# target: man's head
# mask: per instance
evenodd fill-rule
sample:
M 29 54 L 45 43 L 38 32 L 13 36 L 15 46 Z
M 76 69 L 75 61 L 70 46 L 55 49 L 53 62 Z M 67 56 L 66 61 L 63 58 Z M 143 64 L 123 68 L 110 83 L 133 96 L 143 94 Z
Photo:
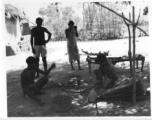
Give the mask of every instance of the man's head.
M 69 20 L 68 26 L 71 27 L 69 26 L 74 26 L 74 22 L 71 20 L 70 22 Z
M 33 67 L 36 66 L 37 66 L 37 60 L 33 57 L 31 56 L 26 59 L 26 62 L 30 68 L 31 67 L 33 66 Z
M 36 22 L 37 26 L 41 26 L 43 21 L 43 19 L 39 17 L 36 19 Z
M 102 54 L 98 54 L 96 59 L 95 60 L 96 63 L 103 63 L 107 61 L 106 55 Z

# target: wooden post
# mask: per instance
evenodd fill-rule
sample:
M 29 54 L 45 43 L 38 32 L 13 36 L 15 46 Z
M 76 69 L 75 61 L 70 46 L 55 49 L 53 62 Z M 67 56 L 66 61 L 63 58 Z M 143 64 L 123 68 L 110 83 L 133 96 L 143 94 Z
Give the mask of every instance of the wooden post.
M 135 9 L 133 5 L 133 12 L 132 10 L 133 14 L 133 104 L 136 104 L 136 83 L 135 70 L 135 26 L 136 28 L 135 23 L 135 14 L 134 10 L 135 12 L 134 8 Z
M 129 38 L 129 49 L 128 54 L 130 61 L 130 70 L 131 78 L 133 76 L 132 67 L 132 58 L 131 45 L 131 38 L 130 27 L 128 25 Z M 131 15 L 129 11 L 129 19 L 131 22 Z
M 133 25 L 128 23 L 127 23 L 125 19 L 124 20 L 124 16 L 122 12 L 123 19 L 128 29 L 129 41 L 129 48 L 128 53 L 130 64 L 130 75 L 133 76 L 132 69 L 132 61 L 131 48 L 131 36 L 130 29 L 130 25 Z M 129 14 L 129 19 L 131 19 L 130 12 Z

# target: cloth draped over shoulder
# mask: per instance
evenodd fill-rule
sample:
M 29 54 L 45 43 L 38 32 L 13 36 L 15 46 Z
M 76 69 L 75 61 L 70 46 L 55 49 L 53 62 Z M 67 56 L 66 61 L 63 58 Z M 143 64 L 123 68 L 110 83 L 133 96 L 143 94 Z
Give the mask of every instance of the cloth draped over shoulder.
M 69 34 L 69 37 L 67 39 L 67 49 L 69 58 L 69 62 L 74 62 L 74 61 L 79 59 L 79 53 L 76 41 L 76 37 L 75 34 L 76 32 L 74 28 L 70 30 L 68 30 Z

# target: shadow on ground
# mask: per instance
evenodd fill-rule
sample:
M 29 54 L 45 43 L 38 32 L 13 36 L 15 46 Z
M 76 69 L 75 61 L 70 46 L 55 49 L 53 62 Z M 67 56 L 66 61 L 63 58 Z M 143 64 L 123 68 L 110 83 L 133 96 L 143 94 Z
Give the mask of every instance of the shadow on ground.
M 58 87 L 54 88 L 43 89 L 47 93 L 44 95 L 39 95 L 38 97 L 42 99 L 46 102 L 45 105 L 41 106 L 36 102 L 30 98 L 25 98 L 23 95 L 22 90 L 20 84 L 20 74 L 22 70 L 22 69 L 18 70 L 12 71 L 7 72 L 7 92 L 8 106 L 7 104 L 8 110 L 8 117 L 28 117 L 59 116 L 96 116 L 96 111 L 95 106 L 91 105 L 93 104 L 88 104 L 84 106 L 81 106 L 81 103 L 87 98 L 88 92 L 82 93 L 71 93 L 69 94 L 73 97 L 72 106 L 71 110 L 67 112 L 63 113 L 59 113 L 55 111 L 52 107 L 52 98 L 55 94 L 60 93 L 62 93 L 62 88 Z M 141 101 L 137 103 L 137 104 L 133 106 L 132 103 L 128 102 L 118 101 L 104 101 L 98 102 L 99 116 L 150 116 L 150 97 L 148 97 L 143 101 Z M 80 80 L 83 80 L 86 86 L 91 84 L 95 82 L 95 75 L 92 73 L 90 76 L 89 73 L 88 66 L 86 62 L 82 62 L 82 66 L 83 70 L 77 70 L 77 65 L 75 62 L 74 66 L 76 70 L 72 71 L 69 64 L 65 62 L 66 63 L 57 63 L 57 67 L 53 70 L 51 72 L 49 76 L 50 77 L 50 81 L 60 82 L 64 82 L 69 80 L 74 77 L 75 77 Z M 149 70 L 148 63 L 146 63 L 144 67 L 144 72 L 140 73 L 146 77 L 142 81 L 146 90 L 150 85 Z M 116 69 L 118 76 L 127 75 L 129 76 L 130 71 L 127 69 L 116 66 Z M 99 67 L 96 65 L 92 65 L 92 72 L 94 70 L 93 69 L 97 69 Z M 43 65 L 40 65 L 40 68 L 43 69 Z M 50 64 L 52 63 L 48 63 L 48 67 Z

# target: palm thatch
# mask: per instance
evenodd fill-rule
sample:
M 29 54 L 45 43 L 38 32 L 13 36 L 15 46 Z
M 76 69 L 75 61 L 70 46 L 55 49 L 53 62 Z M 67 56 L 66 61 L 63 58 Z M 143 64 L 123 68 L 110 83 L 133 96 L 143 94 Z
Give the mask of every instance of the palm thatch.
M 5 4 L 5 15 L 8 19 L 9 18 L 13 17 L 21 19 L 25 16 L 24 15 L 20 10 L 19 12 L 19 9 L 9 4 Z

